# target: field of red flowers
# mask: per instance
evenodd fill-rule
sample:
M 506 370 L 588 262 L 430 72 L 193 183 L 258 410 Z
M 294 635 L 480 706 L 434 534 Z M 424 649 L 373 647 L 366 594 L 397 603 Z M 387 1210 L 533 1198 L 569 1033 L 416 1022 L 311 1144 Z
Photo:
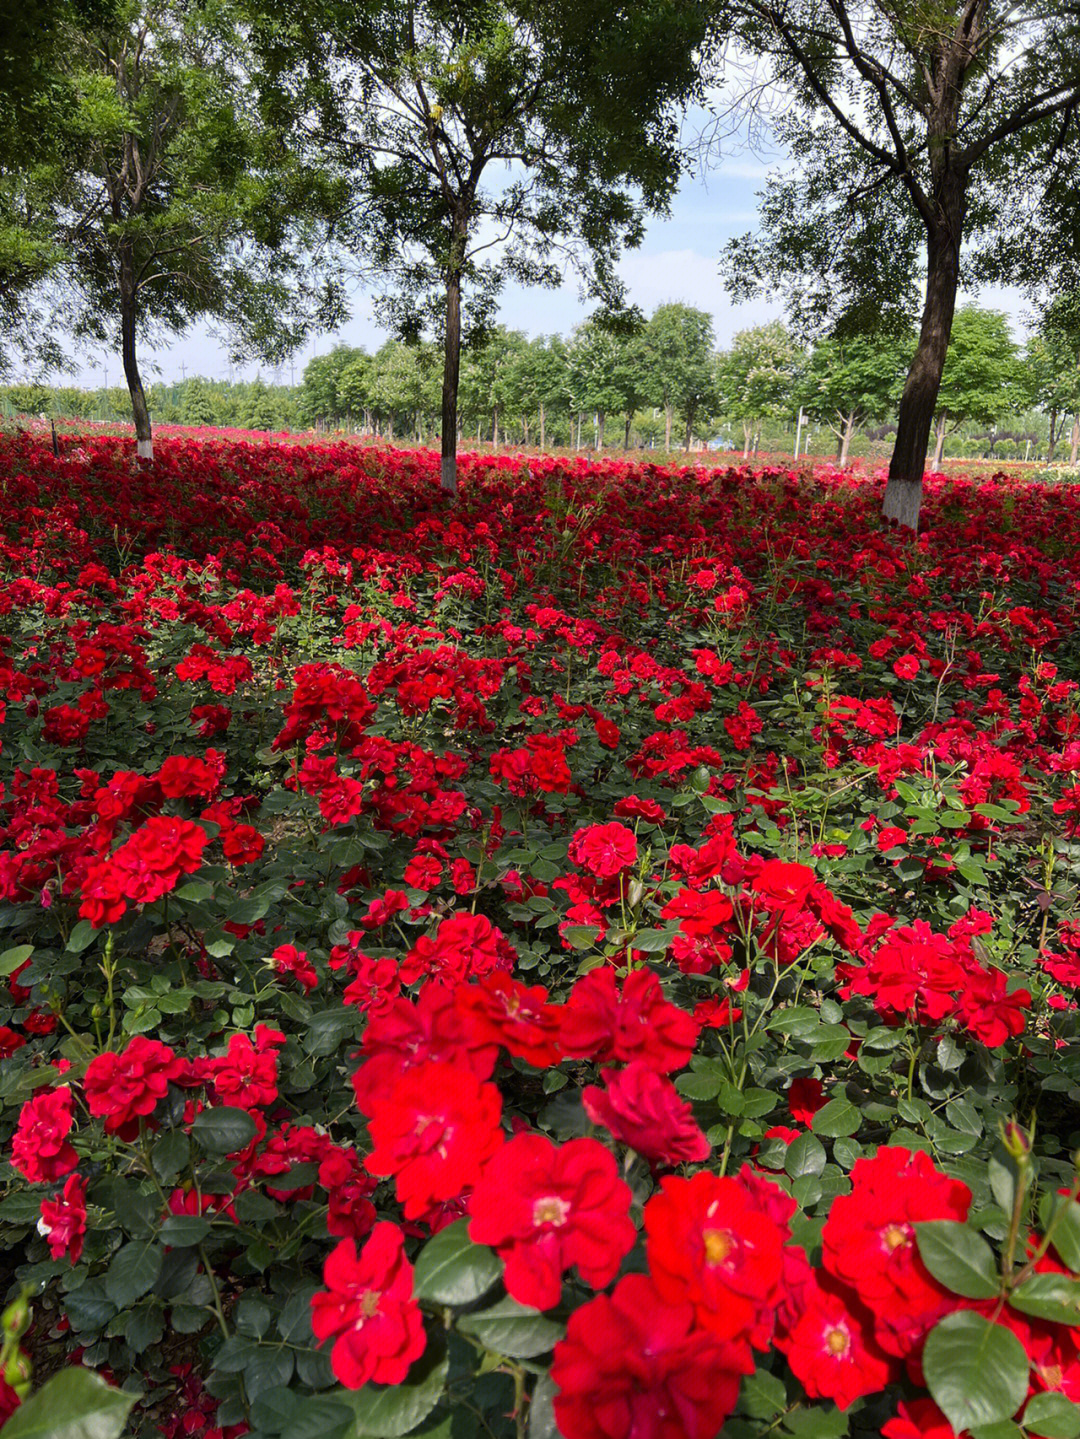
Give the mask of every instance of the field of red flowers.
M 369 449 L 165 440 L 153 469 L 140 472 L 121 441 L 98 437 L 56 459 L 39 440 L 0 438 L 0 1121 L 5 1163 L 0 1221 L 6 1288 L 0 1407 L 4 1436 L 308 1439 L 759 1439 L 1080 1436 L 1080 1046 L 1080 486 L 1041 487 L 1007 479 L 934 481 L 919 539 L 879 528 L 880 480 L 555 460 L 466 459 L 457 503 L 439 493 L 436 455 Z M 98 1428 L 59 1428 L 82 1405 Z

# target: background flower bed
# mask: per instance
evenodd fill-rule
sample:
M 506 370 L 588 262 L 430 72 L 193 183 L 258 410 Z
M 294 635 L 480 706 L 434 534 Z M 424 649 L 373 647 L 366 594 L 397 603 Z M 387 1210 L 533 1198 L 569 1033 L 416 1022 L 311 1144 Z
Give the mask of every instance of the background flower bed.
M 592 1436 L 839 1435 L 1080 1435 L 1076 1146 L 1080 723 L 1077 718 L 1080 493 L 1006 479 L 939 483 L 918 542 L 880 531 L 874 480 L 501 458 L 466 462 L 461 501 L 447 505 L 428 453 L 169 441 L 152 472 L 136 472 L 119 442 L 99 438 L 59 461 L 33 440 L 2 439 L 0 937 L 0 1101 L 10 1163 L 0 1225 L 12 1287 L 34 1293 L 26 1350 L 43 1374 L 73 1356 L 140 1397 L 128 1421 L 133 1434 Z M 26 1379 L 12 1367 L 3 1402 L 13 1408 Z

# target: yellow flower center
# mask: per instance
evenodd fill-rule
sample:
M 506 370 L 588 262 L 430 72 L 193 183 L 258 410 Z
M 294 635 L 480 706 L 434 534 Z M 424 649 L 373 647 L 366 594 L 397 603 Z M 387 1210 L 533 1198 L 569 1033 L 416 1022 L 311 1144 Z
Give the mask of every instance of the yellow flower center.
M 724 1231 L 711 1229 L 704 1231 L 703 1237 L 707 1263 L 712 1264 L 718 1264 L 723 1262 L 728 1256 L 734 1246 L 732 1236 Z

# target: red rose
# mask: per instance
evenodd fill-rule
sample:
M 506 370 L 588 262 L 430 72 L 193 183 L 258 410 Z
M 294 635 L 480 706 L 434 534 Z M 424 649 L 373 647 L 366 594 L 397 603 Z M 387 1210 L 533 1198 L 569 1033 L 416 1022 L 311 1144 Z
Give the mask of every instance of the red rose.
M 80 1175 L 70 1175 L 59 1198 L 42 1200 L 38 1230 L 47 1240 L 52 1258 L 57 1260 L 66 1254 L 72 1264 L 76 1264 L 81 1256 L 86 1230 L 86 1182 Z
M 122 1053 L 106 1052 L 90 1062 L 84 1080 L 84 1091 L 91 1114 L 105 1118 L 105 1130 L 115 1132 L 151 1114 L 158 1103 L 167 1094 L 169 1082 L 178 1080 L 186 1066 L 172 1049 L 159 1041 L 139 1035 L 131 1039 Z
M 592 1122 L 606 1127 L 615 1138 L 654 1163 L 702 1162 L 710 1156 L 711 1147 L 704 1133 L 693 1120 L 691 1105 L 681 1099 L 670 1080 L 638 1061 L 618 1071 L 605 1073 L 606 1090 L 592 1085 L 583 1090 L 583 1106 Z
M 874 1341 L 872 1317 L 856 1302 L 850 1303 L 815 1282 L 803 1295 L 801 1316 L 789 1333 L 778 1340 L 778 1345 L 786 1354 L 792 1370 L 811 1399 L 832 1399 L 841 1410 L 846 1410 L 858 1398 L 881 1391 L 896 1378 L 895 1367 Z
M 413 1298 L 413 1268 L 404 1255 L 404 1237 L 399 1227 L 386 1221 L 376 1224 L 359 1257 L 353 1239 L 343 1239 L 326 1260 L 323 1277 L 328 1289 L 312 1295 L 312 1328 L 319 1343 L 335 1337 L 330 1359 L 334 1374 L 345 1387 L 353 1389 L 372 1381 L 391 1385 L 402 1383 L 411 1365 L 424 1351 L 426 1340 L 420 1308 Z
M 577 830 L 569 843 L 569 856 L 572 862 L 602 880 L 612 879 L 635 864 L 638 852 L 637 840 L 632 830 L 616 822 L 591 825 Z
M 230 1038 L 226 1055 L 213 1059 L 210 1065 L 214 1090 L 223 1104 L 246 1109 L 269 1106 L 278 1096 L 277 1079 L 278 1068 L 274 1039 L 268 1037 L 281 1032 L 269 1031 L 260 1025 L 263 1035 L 256 1031 L 257 1045 L 253 1046 L 247 1035 L 237 1034 Z
M 68 1175 L 78 1162 L 78 1154 L 66 1140 L 72 1126 L 72 1094 L 69 1086 L 39 1091 L 22 1106 L 12 1140 L 12 1164 L 29 1182 L 52 1182 Z
M 455 1003 L 464 1025 L 480 1046 L 495 1044 L 506 1048 L 510 1054 L 540 1068 L 557 1064 L 561 1056 L 559 1040 L 561 1009 L 548 1003 L 547 990 L 541 986 L 529 987 L 498 970 L 474 984 L 459 985 L 455 992 Z
M 835 1199 L 822 1233 L 824 1269 L 852 1289 L 875 1316 L 877 1341 L 886 1352 L 903 1357 L 918 1348 L 932 1324 L 957 1303 L 926 1270 L 917 1250 L 914 1225 L 922 1220 L 966 1220 L 972 1193 L 962 1181 L 952 1179 L 938 1171 L 927 1154 L 892 1146 L 880 1148 L 875 1155 L 858 1159 L 851 1170 L 852 1191 Z
M 821 1080 L 807 1077 L 793 1080 L 787 1094 L 789 1112 L 794 1122 L 809 1125 L 814 1115 L 826 1102 Z
M 375 1147 L 364 1163 L 371 1174 L 396 1177 L 397 1196 L 407 1219 L 416 1219 L 434 1204 L 457 1197 L 477 1183 L 484 1164 L 505 1140 L 499 1123 L 502 1101 L 498 1089 L 458 1066 L 429 1060 L 406 1071 L 383 1094 L 369 1099 L 369 1130 Z
M 741 1375 L 753 1370 L 748 1348 L 720 1342 L 714 1335 L 695 1327 L 693 1306 L 666 1304 L 647 1275 L 631 1274 L 621 1280 L 610 1297 L 602 1294 L 571 1313 L 565 1338 L 555 1346 L 550 1376 L 560 1390 L 554 1399 L 555 1420 L 564 1439 L 715 1439 L 736 1404 Z
M 470 1202 L 470 1239 L 494 1247 L 505 1262 L 504 1284 L 513 1299 L 543 1310 L 559 1303 L 563 1274 L 574 1265 L 582 1279 L 596 1289 L 610 1283 L 636 1239 L 637 1229 L 628 1216 L 633 1193 L 619 1175 L 613 1154 L 596 1140 L 582 1137 L 558 1146 L 541 1134 L 525 1133 L 510 1140 L 489 1160 Z
M 697 1322 L 725 1339 L 747 1336 L 759 1312 L 775 1306 L 782 1272 L 782 1251 L 787 1233 L 755 1203 L 739 1180 L 702 1171 L 689 1179 L 665 1177 L 659 1190 L 644 1207 L 648 1265 L 659 1292 L 671 1303 L 688 1302 L 693 1305 Z
M 602 1063 L 639 1061 L 663 1073 L 684 1068 L 696 1044 L 701 1025 L 693 1016 L 665 999 L 657 975 L 648 968 L 633 970 L 625 977 L 620 990 L 613 970 L 607 966 L 590 971 L 575 982 L 561 1017 L 561 1041 L 563 1050 L 568 1056 L 590 1058 Z

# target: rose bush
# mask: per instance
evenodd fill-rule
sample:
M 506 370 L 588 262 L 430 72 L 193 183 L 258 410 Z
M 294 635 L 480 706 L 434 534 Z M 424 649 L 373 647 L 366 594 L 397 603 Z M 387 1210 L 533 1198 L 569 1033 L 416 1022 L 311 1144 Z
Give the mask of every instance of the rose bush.
M 30 436 L 0 438 L 0 977 L 0 1120 L 7 1161 L 0 1227 L 14 1297 L 25 1285 L 34 1311 L 18 1364 L 94 1372 L 122 1389 L 131 1434 L 383 1439 L 406 1434 L 584 1439 L 788 1439 L 1080 1437 L 1080 1052 L 1076 1043 L 1080 960 L 1080 490 L 994 479 L 931 482 L 919 540 L 876 527 L 879 479 L 550 460 L 466 459 L 457 503 L 440 495 L 436 456 L 351 447 L 166 440 L 151 472 L 106 437 L 56 458 Z M 28 1379 L 4 1374 L 5 1428 L 17 1439 Z

